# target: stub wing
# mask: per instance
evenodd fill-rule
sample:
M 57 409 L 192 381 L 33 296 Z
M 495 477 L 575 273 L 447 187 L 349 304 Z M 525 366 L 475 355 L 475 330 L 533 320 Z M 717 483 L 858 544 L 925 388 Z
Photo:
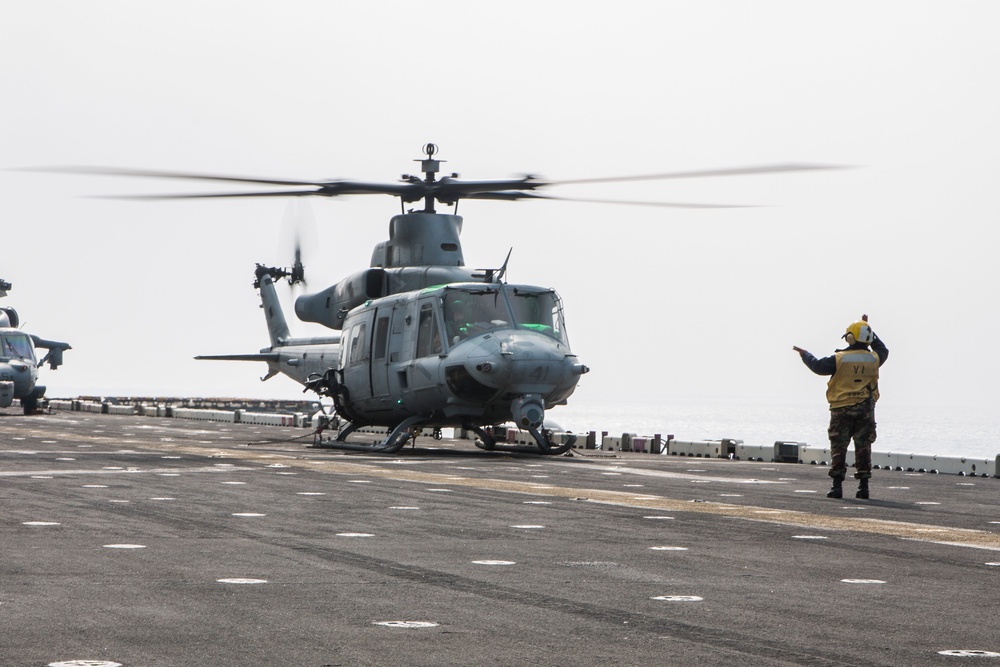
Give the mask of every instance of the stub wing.
M 45 356 L 38 364 L 39 368 L 48 362 L 51 369 L 56 370 L 63 362 L 63 352 L 72 349 L 68 343 L 63 342 L 46 340 L 34 335 L 30 335 L 33 343 L 36 348 L 48 349 L 48 353 Z
M 239 354 L 217 355 L 201 355 L 194 357 L 197 360 L 221 360 L 244 361 L 252 361 L 275 362 L 279 361 L 279 353 L 255 353 L 253 354 Z
M 260 378 L 263 382 L 280 373 L 276 366 L 280 360 L 280 355 L 276 352 L 260 352 L 262 353 L 246 354 L 210 355 L 200 355 L 195 357 L 196 360 L 218 360 L 266 362 L 268 365 L 268 371 L 266 375 Z

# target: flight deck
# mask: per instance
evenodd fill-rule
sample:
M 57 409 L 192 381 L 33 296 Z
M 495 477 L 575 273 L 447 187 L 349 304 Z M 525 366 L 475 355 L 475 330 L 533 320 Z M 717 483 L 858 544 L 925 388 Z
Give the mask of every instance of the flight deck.
M 0 411 L 0 628 L 0 665 L 71 665 L 141 667 L 192 665 L 925 665 L 1000 664 L 1000 478 L 875 470 L 871 500 L 827 499 L 827 468 L 818 465 L 678 457 L 576 449 L 561 457 L 482 451 L 467 440 L 420 438 L 391 455 L 312 448 L 309 429 L 62 411 L 27 417 L 10 407 Z

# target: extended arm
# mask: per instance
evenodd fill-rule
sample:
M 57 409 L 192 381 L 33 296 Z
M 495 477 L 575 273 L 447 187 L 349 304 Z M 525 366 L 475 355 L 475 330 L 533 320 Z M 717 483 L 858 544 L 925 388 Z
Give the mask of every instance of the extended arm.
M 817 359 L 813 354 L 799 347 L 793 346 L 793 350 L 799 353 L 804 364 L 815 373 L 819 375 L 833 375 L 836 370 L 836 356 L 825 357 L 821 359 Z

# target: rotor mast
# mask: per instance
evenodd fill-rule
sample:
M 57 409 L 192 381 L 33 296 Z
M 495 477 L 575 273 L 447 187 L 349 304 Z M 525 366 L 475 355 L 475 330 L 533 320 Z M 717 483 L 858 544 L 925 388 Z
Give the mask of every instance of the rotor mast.
M 419 160 L 413 160 L 421 163 L 421 171 L 426 175 L 421 184 L 426 185 L 424 199 L 425 204 L 424 213 L 436 213 L 435 202 L 437 188 L 435 184 L 437 183 L 436 176 L 440 169 L 440 164 L 443 160 L 438 160 L 433 157 L 438 151 L 437 145 L 433 143 L 427 143 L 421 148 L 427 157 Z M 405 174 L 401 178 L 408 182 L 416 184 L 422 182 L 416 177 L 411 175 Z

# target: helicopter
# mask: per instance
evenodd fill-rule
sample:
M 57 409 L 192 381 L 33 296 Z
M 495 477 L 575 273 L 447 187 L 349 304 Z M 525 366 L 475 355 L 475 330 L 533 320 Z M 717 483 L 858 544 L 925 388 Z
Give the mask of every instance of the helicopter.
M 579 376 L 589 371 L 569 349 L 562 304 L 554 290 L 528 285 L 510 285 L 501 281 L 503 270 L 496 271 L 488 281 L 448 283 L 367 300 L 344 315 L 339 335 L 305 339 L 292 339 L 274 287 L 274 279 L 289 278 L 290 285 L 301 281 L 302 268 L 289 270 L 257 264 L 254 281 L 268 325 L 271 345 L 256 354 L 198 355 L 199 360 L 265 361 L 269 368 L 262 381 L 282 372 L 318 395 L 332 397 L 335 412 L 348 422 L 339 432 L 334 447 L 391 453 L 399 450 L 420 429 L 456 426 L 475 433 L 482 449 L 553 454 L 565 453 L 576 441 L 575 434 L 556 444 L 544 426 L 545 409 L 565 402 L 575 388 Z M 510 446 L 497 443 L 489 426 L 512 421 L 532 434 L 536 447 Z M 383 441 L 372 446 L 347 443 L 346 438 L 360 426 L 387 426 L 391 430 Z
M 282 372 L 321 396 L 331 397 L 337 414 L 347 422 L 337 435 L 336 446 L 394 453 L 421 429 L 454 426 L 476 433 L 481 448 L 560 454 L 573 447 L 576 435 L 557 443 L 545 425 L 546 411 L 567 402 L 582 375 L 590 371 L 570 349 L 562 301 L 554 289 L 503 282 L 509 255 L 499 269 L 466 268 L 460 238 L 464 219 L 456 213 L 459 201 L 466 199 L 509 201 L 543 199 L 690 208 L 731 208 L 727 205 L 644 202 L 567 198 L 538 193 L 539 189 L 558 185 L 754 174 L 836 168 L 824 165 L 790 164 L 633 176 L 553 181 L 531 176 L 498 180 L 462 180 L 457 173 L 438 178 L 441 168 L 436 144 L 424 144 L 420 166 L 423 178 L 405 173 L 397 183 L 374 183 L 344 180 L 292 180 L 160 171 L 84 167 L 52 169 L 56 171 L 281 186 L 278 190 L 127 196 L 122 199 L 181 199 L 235 197 L 330 197 L 377 194 L 399 197 L 402 211 L 390 219 L 388 240 L 376 244 L 368 267 L 321 291 L 297 297 L 293 308 L 300 321 L 322 324 L 337 333 L 327 338 L 291 339 L 273 284 L 284 277 L 293 285 L 305 281 L 299 248 L 292 269 L 256 266 L 255 281 L 267 319 L 271 345 L 256 354 L 210 355 L 196 358 L 267 362 L 265 380 Z M 531 434 L 535 447 L 507 447 L 494 439 L 491 427 L 510 422 Z M 370 446 L 347 443 L 348 435 L 363 426 L 384 426 L 389 432 L 382 442 Z M 423 202 L 423 209 L 406 211 L 406 204 Z M 451 213 L 437 212 L 437 204 L 454 207 Z
M 38 369 L 48 363 L 51 369 L 56 370 L 63 362 L 63 352 L 72 348 L 68 343 L 47 340 L 24 332 L 19 329 L 21 323 L 17 311 L 11 307 L 0 307 L 0 408 L 10 407 L 15 399 L 19 399 L 25 415 L 37 414 L 39 401 L 45 395 L 46 387 L 38 384 Z M 0 298 L 6 297 L 13 284 L 0 278 Z M 35 348 L 48 349 L 47 354 L 40 360 L 36 357 Z

